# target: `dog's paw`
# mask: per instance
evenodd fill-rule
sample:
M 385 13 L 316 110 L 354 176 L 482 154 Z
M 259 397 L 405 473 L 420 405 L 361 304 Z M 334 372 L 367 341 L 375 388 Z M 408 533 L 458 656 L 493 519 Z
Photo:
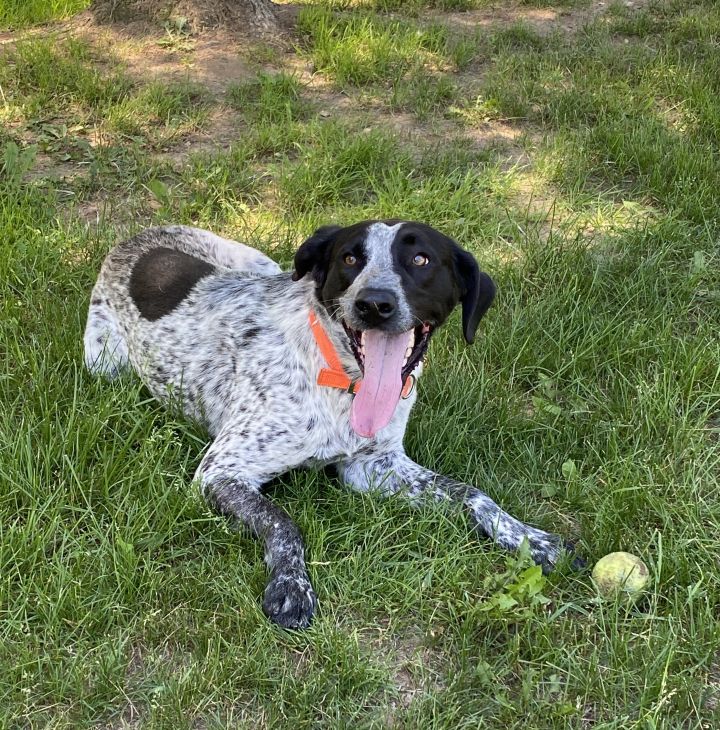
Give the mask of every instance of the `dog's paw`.
M 317 599 L 307 575 L 303 574 L 279 574 L 271 579 L 265 590 L 263 604 L 263 610 L 270 620 L 282 627 L 290 629 L 298 629 L 307 628 L 310 624 L 317 605 Z
M 534 529 L 527 537 L 531 558 L 542 567 L 543 573 L 548 574 L 559 564 L 564 562 L 567 557 L 567 563 L 574 570 L 582 570 L 586 565 L 585 560 L 576 553 L 574 544 L 565 541 L 560 536 Z

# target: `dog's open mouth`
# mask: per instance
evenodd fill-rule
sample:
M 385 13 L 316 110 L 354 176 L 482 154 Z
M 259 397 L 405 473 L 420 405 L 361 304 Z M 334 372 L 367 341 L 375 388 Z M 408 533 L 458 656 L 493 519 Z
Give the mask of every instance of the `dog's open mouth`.
M 424 323 L 407 332 L 408 340 L 403 360 L 401 375 L 403 382 L 422 360 L 427 350 L 430 338 L 435 329 L 428 323 Z M 353 330 L 343 319 L 342 323 L 350 342 L 351 349 L 360 369 L 363 374 L 365 373 L 365 347 L 364 343 L 366 331 Z
M 343 322 L 350 341 L 352 351 L 363 374 L 363 378 L 353 402 L 351 410 L 351 425 L 354 431 L 363 437 L 373 437 L 377 431 L 386 426 L 391 420 L 401 396 L 404 381 L 417 366 L 425 354 L 433 328 L 426 322 L 408 331 L 395 334 L 376 329 L 356 331 Z

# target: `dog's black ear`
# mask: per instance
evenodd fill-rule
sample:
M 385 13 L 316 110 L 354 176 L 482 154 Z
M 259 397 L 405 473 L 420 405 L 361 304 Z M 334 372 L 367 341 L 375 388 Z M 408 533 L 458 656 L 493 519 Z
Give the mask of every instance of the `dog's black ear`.
M 327 271 L 330 249 L 336 233 L 341 230 L 340 226 L 329 225 L 317 229 L 300 247 L 297 251 L 294 260 L 294 270 L 292 276 L 293 281 L 298 281 L 311 271 L 318 286 L 323 285 Z
M 490 307 L 494 299 L 496 292 L 495 284 L 489 275 L 481 271 L 477 263 L 472 255 L 458 247 L 455 253 L 455 266 L 457 279 L 460 287 L 460 301 L 462 305 L 462 323 L 464 337 L 468 343 L 473 343 L 480 320 Z

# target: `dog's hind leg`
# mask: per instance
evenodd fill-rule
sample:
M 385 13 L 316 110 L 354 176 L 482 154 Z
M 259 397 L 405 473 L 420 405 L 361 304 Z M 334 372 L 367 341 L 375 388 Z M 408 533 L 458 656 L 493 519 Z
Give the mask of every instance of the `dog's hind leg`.
M 265 559 L 270 575 L 263 599 L 263 611 L 274 622 L 283 627 L 297 629 L 309 626 L 317 604 L 316 598 L 306 568 L 302 537 L 297 527 L 285 512 L 260 493 L 260 485 L 268 479 L 249 475 L 253 462 L 257 463 L 257 452 L 253 455 L 245 451 L 234 433 L 221 434 L 205 455 L 195 475 L 208 502 L 223 515 L 237 520 L 263 542 Z
M 113 379 L 129 366 L 129 356 L 127 344 L 116 315 L 103 291 L 102 284 L 100 280 L 93 288 L 84 338 L 84 359 L 86 367 L 91 373 Z
M 582 568 L 585 562 L 573 552 L 573 547 L 558 536 L 523 523 L 506 512 L 489 497 L 477 488 L 435 473 L 415 463 L 401 450 L 369 454 L 338 465 L 339 474 L 345 483 L 358 490 L 376 489 L 383 493 L 404 495 L 414 502 L 428 497 L 438 500 L 451 500 L 464 506 L 475 529 L 480 533 L 490 538 L 502 548 L 515 552 L 526 539 L 533 560 L 542 566 L 544 572 L 549 572 L 566 552 L 570 554 L 571 565 L 576 568 Z

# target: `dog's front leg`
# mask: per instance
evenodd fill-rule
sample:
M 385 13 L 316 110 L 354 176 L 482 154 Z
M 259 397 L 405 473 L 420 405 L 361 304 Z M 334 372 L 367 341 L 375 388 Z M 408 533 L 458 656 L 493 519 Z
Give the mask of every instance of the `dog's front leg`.
M 474 527 L 482 534 L 492 539 L 501 547 L 515 552 L 526 538 L 532 557 L 547 573 L 553 568 L 565 551 L 573 553 L 572 546 L 568 545 L 561 537 L 530 526 L 518 520 L 503 510 L 489 497 L 477 488 L 435 473 L 415 463 L 401 450 L 359 456 L 337 465 L 341 477 L 349 486 L 364 491 L 374 488 L 385 494 L 403 494 L 413 501 L 418 501 L 429 497 L 438 500 L 449 499 L 464 505 Z M 574 556 L 573 566 L 579 568 L 584 564 L 581 558 Z
M 299 530 L 287 514 L 260 493 L 260 485 L 267 480 L 252 474 L 248 467 L 254 459 L 247 453 L 231 449 L 226 441 L 220 437 L 208 450 L 195 475 L 208 502 L 221 513 L 240 522 L 264 543 L 264 556 L 271 576 L 264 593 L 263 610 L 272 621 L 286 628 L 305 628 L 310 624 L 317 602 L 305 565 L 303 541 Z

